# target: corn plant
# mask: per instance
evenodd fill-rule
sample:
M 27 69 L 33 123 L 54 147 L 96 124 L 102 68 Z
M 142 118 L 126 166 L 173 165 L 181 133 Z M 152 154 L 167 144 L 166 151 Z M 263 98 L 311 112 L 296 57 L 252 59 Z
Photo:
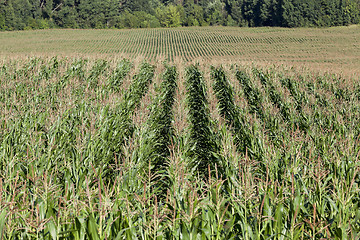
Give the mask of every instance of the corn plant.
M 107 83 L 106 84 L 106 89 L 109 90 L 116 92 L 119 92 L 124 79 L 127 76 L 131 69 L 132 65 L 130 61 L 126 59 L 124 59 L 118 63 L 116 68 L 108 79 Z
M 283 119 L 288 122 L 288 123 L 292 121 L 291 118 L 290 107 L 285 102 L 282 95 L 281 94 L 276 88 L 274 84 L 268 75 L 260 70 L 256 69 L 254 69 L 254 71 L 258 76 L 262 84 L 267 90 L 270 98 L 273 104 L 279 109 Z
M 235 104 L 234 95 L 233 89 L 226 77 L 224 69 L 221 67 L 217 69 L 212 66 L 211 75 L 213 82 L 213 86 L 216 96 L 218 100 L 218 108 L 222 117 L 224 118 L 228 127 L 233 130 L 234 138 L 234 142 L 238 150 L 244 154 L 248 154 L 256 159 L 260 160 L 262 155 L 263 148 L 261 142 L 257 141 L 251 128 L 247 122 L 245 118 Z
M 141 153 L 142 160 L 145 167 L 150 167 L 151 176 L 156 176 L 151 180 L 155 183 L 153 185 L 156 190 L 153 190 L 154 192 L 159 191 L 159 197 L 164 197 L 168 188 L 169 188 L 170 184 L 167 172 L 168 164 L 168 159 L 170 156 L 170 151 L 169 147 L 173 141 L 174 135 L 172 123 L 173 119 L 173 105 L 175 100 L 174 97 L 175 91 L 177 87 L 177 73 L 175 67 L 166 66 L 166 70 L 163 74 L 163 81 L 161 85 L 159 95 L 155 100 L 151 108 L 151 112 L 144 131 L 143 142 L 139 150 Z M 144 172 L 150 171 L 148 170 Z
M 138 74 L 133 77 L 133 81 L 128 91 L 124 93 L 123 100 L 115 110 L 111 111 L 107 108 L 104 108 L 101 112 L 101 121 L 99 124 L 98 138 L 99 140 L 94 147 L 97 148 L 96 154 L 94 157 L 97 159 L 101 159 L 101 164 L 104 166 L 112 166 L 115 162 L 116 159 L 122 159 L 122 147 L 132 136 L 135 127 L 132 122 L 132 116 L 136 108 L 140 105 L 140 101 L 147 91 L 154 75 L 154 67 L 149 64 L 145 63 L 141 65 L 141 66 Z M 105 170 L 112 172 L 110 167 Z M 106 172 L 105 175 L 109 175 Z
M 216 139 L 216 135 L 211 125 L 212 123 L 210 118 L 208 106 L 207 107 L 206 91 L 202 75 L 197 66 L 193 65 L 186 69 L 186 79 L 187 101 L 189 112 L 188 118 L 190 123 L 188 148 L 186 153 L 189 163 L 190 168 L 192 169 L 203 178 L 209 175 L 208 167 L 212 171 L 212 175 L 217 168 L 222 175 L 223 167 L 223 160 L 219 154 L 220 147 L 217 143 Z
M 284 78 L 286 79 L 281 79 L 281 84 L 289 90 L 291 95 L 294 99 L 296 104 L 296 110 L 299 110 L 297 111 L 302 112 L 303 105 L 306 104 L 307 100 L 307 99 L 304 92 L 302 92 L 299 90 L 298 83 L 293 80 L 294 79 L 288 78 Z
M 265 118 L 261 119 L 250 103 L 242 105 L 235 100 L 240 81 L 227 77 L 226 68 L 211 68 L 212 87 L 216 100 L 220 121 L 212 121 L 209 109 L 214 106 L 208 99 L 204 76 L 197 65 L 187 68 L 184 76 L 186 88 L 182 88 L 182 69 L 166 66 L 160 87 L 153 85 L 156 93 L 149 108 L 143 101 L 154 76 L 154 66 L 142 63 L 135 74 L 129 73 L 129 61 L 123 60 L 113 67 L 109 63 L 98 77 L 99 82 L 92 89 L 87 81 L 98 61 L 86 59 L 34 58 L 24 60 L 4 60 L 0 68 L 0 239 L 7 239 L 271 239 L 360 239 L 360 168 L 359 155 L 360 103 L 355 94 L 357 84 L 356 80 L 324 75 L 318 76 L 305 71 L 287 70 L 277 67 L 255 71 L 252 66 L 241 66 L 246 72 L 254 70 L 252 75 L 246 75 L 250 87 L 258 93 Z M 281 138 L 280 145 L 275 145 L 265 121 L 270 120 L 268 105 L 281 113 L 271 117 L 281 124 L 273 131 Z M 177 101 L 187 103 L 188 122 L 179 122 Z M 285 102 L 290 105 L 287 111 L 293 124 L 288 124 L 280 110 Z M 293 97 L 287 86 L 283 89 L 278 88 L 287 77 L 292 81 Z M 301 113 L 308 118 L 306 131 L 299 128 Z M 143 124 L 137 126 L 133 118 L 139 116 L 147 117 Z M 302 95 L 301 112 L 293 95 Z M 252 116 L 247 116 L 251 111 L 259 117 L 259 122 Z M 258 79 L 262 87 L 256 87 Z
M 302 111 L 303 107 L 308 101 L 308 100 L 305 95 L 305 92 L 301 92 L 299 89 L 298 85 L 293 79 L 289 78 L 282 78 L 280 81 L 283 87 L 286 87 L 295 101 L 295 108 L 299 114 L 296 124 L 302 131 L 306 131 L 309 129 L 310 121 L 310 117 Z
M 265 119 L 265 115 L 264 110 L 262 106 L 262 98 L 258 89 L 253 86 L 252 86 L 250 77 L 245 73 L 247 72 L 237 70 L 236 75 L 237 78 L 241 85 L 242 85 L 244 93 L 246 97 L 250 107 L 251 113 L 256 113 L 261 119 Z
M 102 74 L 106 72 L 106 67 L 107 69 L 108 65 L 107 61 L 103 60 L 97 60 L 94 65 L 90 71 L 90 73 L 88 77 L 86 79 L 87 82 L 89 87 L 92 88 L 97 88 L 99 79 Z
M 279 122 L 277 118 L 273 117 L 271 113 L 264 108 L 264 100 L 259 88 L 256 87 L 252 82 L 252 80 L 248 74 L 244 71 L 236 70 L 236 77 L 242 87 L 247 101 L 250 108 L 250 113 L 256 114 L 257 117 L 262 121 L 263 125 L 267 130 L 270 134 L 269 135 L 273 142 L 277 146 L 281 145 L 281 133 L 279 133 Z

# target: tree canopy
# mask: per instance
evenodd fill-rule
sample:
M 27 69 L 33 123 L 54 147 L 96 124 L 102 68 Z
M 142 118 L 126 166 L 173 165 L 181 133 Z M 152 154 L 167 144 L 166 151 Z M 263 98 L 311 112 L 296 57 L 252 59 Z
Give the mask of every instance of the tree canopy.
M 354 24 L 360 23 L 360 0 L 0 0 L 0 30 L 13 30 L 59 28 L 138 28 L 161 27 L 196 26 L 218 25 L 231 26 L 247 26 L 251 27 L 262 26 L 276 26 L 289 27 L 334 26 Z

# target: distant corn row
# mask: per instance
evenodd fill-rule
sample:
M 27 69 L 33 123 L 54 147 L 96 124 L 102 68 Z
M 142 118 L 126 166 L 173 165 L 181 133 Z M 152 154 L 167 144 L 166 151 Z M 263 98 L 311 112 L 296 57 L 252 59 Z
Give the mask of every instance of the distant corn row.
M 7 62 L 0 67 L 0 239 L 265 239 L 271 238 L 282 239 L 358 239 L 360 235 L 360 164 L 359 160 L 360 114 L 359 84 L 355 81 L 334 76 L 315 76 L 302 72 L 291 72 L 278 68 L 263 69 L 252 66 L 211 66 L 192 65 L 185 68 L 184 77 L 176 66 L 153 66 L 145 62 L 137 66 L 126 59 L 116 62 L 80 59 L 71 60 L 58 58 L 35 59 L 23 63 Z M 185 102 L 187 118 L 184 131 L 177 131 L 174 116 L 177 102 Z M 210 114 L 210 98 L 206 81 L 211 81 L 219 115 L 219 119 Z
M 271 44 L 273 51 L 280 51 L 284 49 L 283 42 L 303 44 L 310 42 L 317 45 L 320 40 L 314 37 L 294 36 L 289 36 L 285 34 L 269 36 L 261 36 L 250 34 L 247 32 L 240 32 L 239 29 L 233 28 L 221 29 L 223 28 L 216 28 L 209 31 L 204 31 L 204 29 L 194 28 L 190 29 L 183 28 L 179 29 L 139 29 L 120 31 L 112 36 L 110 32 L 103 32 L 104 36 L 107 40 L 106 45 L 106 50 L 100 42 L 94 49 L 93 45 L 86 50 L 86 52 L 93 52 L 97 49 L 102 49 L 100 53 L 125 53 L 134 56 L 140 55 L 150 59 L 154 59 L 158 56 L 162 56 L 171 61 L 180 56 L 186 60 L 195 59 L 200 57 L 209 58 L 216 56 L 241 56 L 244 51 L 254 54 L 262 52 L 268 54 L 270 50 L 263 46 Z

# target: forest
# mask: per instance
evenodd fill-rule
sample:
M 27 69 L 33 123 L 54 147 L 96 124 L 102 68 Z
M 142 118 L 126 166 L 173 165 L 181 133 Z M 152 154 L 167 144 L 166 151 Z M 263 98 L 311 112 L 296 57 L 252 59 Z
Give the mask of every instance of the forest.
M 210 26 L 214 25 L 247 27 L 268 26 L 293 27 L 323 27 L 356 24 L 360 23 L 360 0 L 0 0 L 0 30 L 18 30 L 60 28 L 145 28 L 191 26 Z

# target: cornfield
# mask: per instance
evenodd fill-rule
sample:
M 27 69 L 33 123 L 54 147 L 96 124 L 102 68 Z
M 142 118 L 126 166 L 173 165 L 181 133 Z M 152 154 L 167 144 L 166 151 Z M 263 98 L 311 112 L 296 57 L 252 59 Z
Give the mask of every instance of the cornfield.
M 118 30 L 114 29 L 98 30 L 59 29 L 9 32 L 0 32 L 0 57 L 13 58 L 33 56 L 44 57 L 60 56 L 106 58 L 106 57 L 117 58 L 146 59 L 150 61 L 188 61 L 204 59 L 208 61 L 219 59 L 218 65 L 231 60 L 236 62 L 243 61 L 251 62 L 256 61 L 265 61 L 285 63 L 293 65 L 303 64 L 317 68 L 316 70 L 335 70 L 339 73 L 344 71 L 350 74 L 359 74 L 360 50 L 360 33 L 358 25 L 346 27 L 320 28 L 299 28 L 295 29 L 277 28 L 204 27 L 141 29 L 128 29 Z
M 360 239 L 360 160 L 360 90 L 359 79 L 332 74 L 322 74 L 283 67 L 236 64 L 217 65 L 195 64 L 182 65 L 138 63 L 126 59 L 116 60 L 53 57 L 2 61 L 0 69 L 0 239 Z

